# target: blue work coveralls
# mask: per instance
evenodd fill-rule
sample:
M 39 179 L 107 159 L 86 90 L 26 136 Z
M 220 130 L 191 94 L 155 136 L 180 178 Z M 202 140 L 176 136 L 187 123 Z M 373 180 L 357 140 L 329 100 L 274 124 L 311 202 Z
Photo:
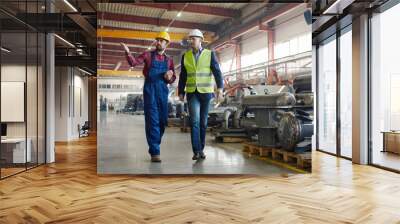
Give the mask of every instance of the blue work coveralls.
M 160 147 L 162 136 L 163 136 L 168 119 L 168 95 L 169 91 L 167 85 L 167 83 L 164 78 L 164 74 L 168 71 L 168 58 L 165 56 L 163 61 L 157 61 L 155 58 L 155 53 L 154 50 L 151 54 L 151 64 L 148 75 L 145 79 L 143 91 L 145 121 L 146 138 L 149 146 L 149 153 L 152 155 L 160 155 Z

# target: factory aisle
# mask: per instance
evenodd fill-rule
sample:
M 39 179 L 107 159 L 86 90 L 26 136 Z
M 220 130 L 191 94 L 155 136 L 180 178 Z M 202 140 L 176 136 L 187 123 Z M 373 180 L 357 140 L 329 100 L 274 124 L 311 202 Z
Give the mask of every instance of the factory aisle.
M 223 148 L 212 142 L 211 136 L 208 136 L 205 152 L 207 156 L 206 160 L 196 162 L 191 159 L 192 153 L 189 133 L 181 133 L 178 128 L 167 128 L 163 140 L 161 147 L 161 155 L 162 163 L 151 163 L 147 150 L 148 150 L 144 129 L 144 116 L 138 115 L 117 114 L 112 112 L 99 112 L 97 161 L 99 174 L 256 174 L 260 175 L 281 174 L 288 174 L 293 173 L 292 171 L 269 164 L 264 161 L 252 158 L 248 158 L 242 154 L 241 150 L 225 144 Z

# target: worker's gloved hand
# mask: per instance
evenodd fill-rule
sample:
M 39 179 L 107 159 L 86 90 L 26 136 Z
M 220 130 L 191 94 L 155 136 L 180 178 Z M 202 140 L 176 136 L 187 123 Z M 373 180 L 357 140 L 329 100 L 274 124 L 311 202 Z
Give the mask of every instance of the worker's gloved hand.
M 221 103 L 224 99 L 223 93 L 223 89 L 221 87 L 220 89 L 217 89 L 216 93 L 215 91 L 216 101 L 217 102 Z
M 121 43 L 121 45 L 124 49 L 125 53 L 129 54 L 130 52 L 130 51 L 127 45 L 121 42 L 120 45 Z
M 180 94 L 182 95 L 179 95 L 179 100 L 183 102 L 184 100 L 184 95 Z
M 173 76 L 173 72 L 174 71 L 170 70 L 165 73 L 164 78 L 168 81 L 170 81 L 172 78 Z

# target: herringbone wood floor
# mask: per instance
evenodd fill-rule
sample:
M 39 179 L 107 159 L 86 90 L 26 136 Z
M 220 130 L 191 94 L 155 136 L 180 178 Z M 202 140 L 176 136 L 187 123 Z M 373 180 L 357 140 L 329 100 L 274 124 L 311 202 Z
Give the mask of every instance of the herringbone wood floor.
M 313 156 L 313 173 L 309 175 L 277 176 L 262 177 L 248 176 L 96 176 L 96 138 L 90 137 L 67 144 L 57 144 L 56 163 L 40 167 L 7 179 L 0 181 L 0 223 L 158 223 L 367 223 L 400 223 L 400 175 L 367 166 L 352 165 L 349 161 L 316 152 Z

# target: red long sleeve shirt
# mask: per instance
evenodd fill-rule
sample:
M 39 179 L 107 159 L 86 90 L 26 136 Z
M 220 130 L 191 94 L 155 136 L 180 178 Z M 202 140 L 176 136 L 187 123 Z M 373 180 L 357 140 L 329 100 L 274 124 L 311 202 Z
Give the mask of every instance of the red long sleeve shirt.
M 126 56 L 127 60 L 131 67 L 142 64 L 144 63 L 143 74 L 145 77 L 149 75 L 150 68 L 151 64 L 151 53 L 150 51 L 146 51 L 139 55 L 140 56 L 135 57 L 130 54 L 126 53 Z M 162 61 L 166 59 L 164 58 L 167 57 L 167 62 L 168 70 L 172 70 L 173 71 L 173 75 L 171 79 L 172 80 L 167 81 L 168 84 L 172 84 L 176 79 L 176 77 L 173 60 L 169 57 L 164 54 L 162 55 L 158 55 L 160 54 L 156 53 L 154 59 L 158 61 Z

